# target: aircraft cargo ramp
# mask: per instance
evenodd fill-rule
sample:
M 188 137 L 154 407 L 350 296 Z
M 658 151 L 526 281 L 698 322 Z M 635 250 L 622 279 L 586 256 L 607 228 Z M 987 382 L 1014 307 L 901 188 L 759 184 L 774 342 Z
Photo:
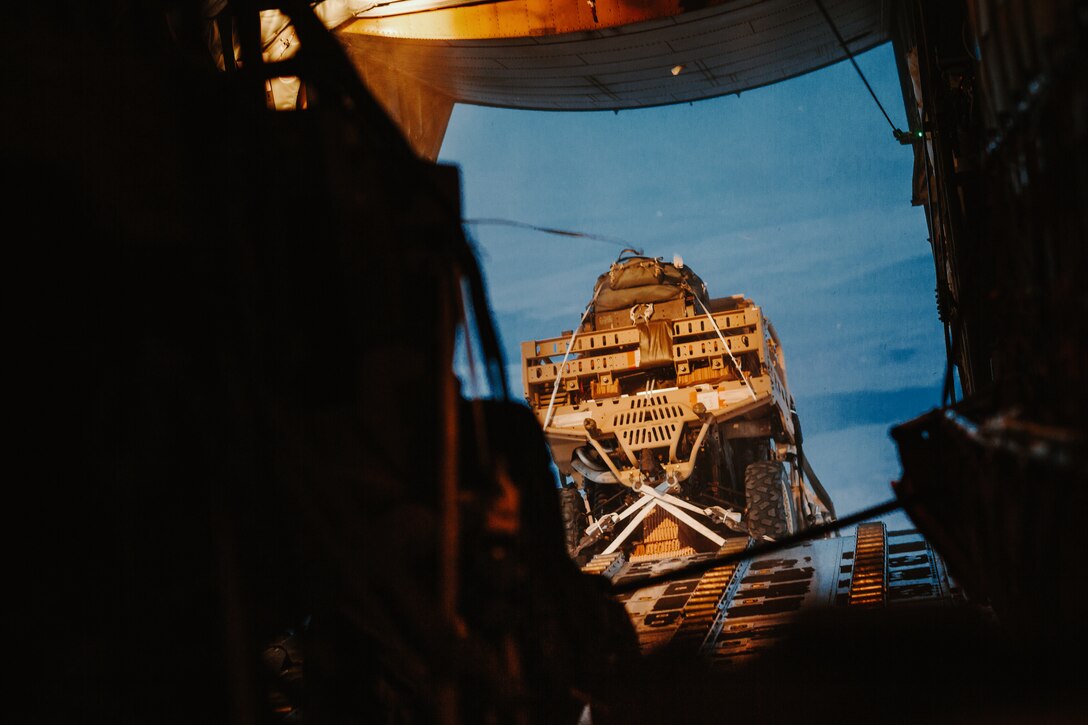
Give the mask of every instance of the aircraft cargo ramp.
M 758 655 L 761 650 L 774 645 L 786 632 L 801 611 L 820 608 L 892 608 L 911 605 L 955 605 L 965 603 L 958 587 L 948 574 L 942 560 L 918 532 L 911 530 L 888 531 L 882 521 L 859 524 L 849 535 L 814 540 L 689 574 L 684 569 L 723 555 L 743 553 L 748 546 L 745 539 L 729 539 L 718 553 L 632 562 L 621 552 L 597 556 L 582 569 L 587 573 L 602 575 L 610 580 L 633 623 L 644 653 L 669 645 L 708 657 L 716 664 L 735 663 Z
M 776 644 L 802 615 L 819 610 L 881 609 L 905 605 L 950 606 L 965 601 L 941 559 L 917 531 L 888 531 L 873 509 L 838 521 L 833 502 L 805 457 L 799 412 L 788 387 L 783 344 L 759 306 L 742 295 L 711 299 L 704 281 L 677 257 L 671 263 L 627 249 L 598 280 L 578 327 L 560 336 L 522 342 L 522 373 L 526 400 L 542 431 L 563 484 L 558 494 L 568 552 L 584 573 L 606 578 L 612 595 L 624 605 L 644 655 L 661 650 L 722 664 L 748 660 Z

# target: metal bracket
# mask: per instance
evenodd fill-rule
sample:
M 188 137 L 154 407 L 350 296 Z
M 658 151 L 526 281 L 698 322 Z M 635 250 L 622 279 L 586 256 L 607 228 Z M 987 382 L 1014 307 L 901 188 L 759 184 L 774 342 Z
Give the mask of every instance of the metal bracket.
M 714 522 L 721 525 L 724 525 L 734 531 L 745 532 L 748 531 L 742 522 L 743 517 L 741 513 L 730 509 L 725 509 L 719 506 L 712 506 L 704 509 L 704 514 Z

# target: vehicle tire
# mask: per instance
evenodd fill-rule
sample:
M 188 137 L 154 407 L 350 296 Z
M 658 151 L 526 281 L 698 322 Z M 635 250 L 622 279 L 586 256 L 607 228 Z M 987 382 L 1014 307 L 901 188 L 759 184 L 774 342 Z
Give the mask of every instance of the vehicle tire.
M 762 541 L 767 537 L 776 540 L 793 533 L 795 529 L 792 512 L 792 497 L 789 476 L 784 463 L 775 461 L 757 461 L 748 465 L 745 470 L 746 507 L 745 518 L 750 536 L 757 541 Z
M 558 489 L 564 538 L 568 553 L 572 553 L 582 538 L 585 526 L 585 511 L 582 498 L 577 489 L 572 487 L 566 487 Z

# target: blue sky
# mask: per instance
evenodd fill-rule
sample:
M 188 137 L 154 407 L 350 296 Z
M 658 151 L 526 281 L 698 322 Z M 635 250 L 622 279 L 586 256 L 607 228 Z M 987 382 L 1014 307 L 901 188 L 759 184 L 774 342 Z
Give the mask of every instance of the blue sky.
M 901 468 L 887 429 L 939 404 L 944 365 L 943 337 L 934 302 L 934 275 L 923 211 L 910 205 L 912 162 L 911 148 L 900 145 L 849 63 L 845 62 L 789 81 L 729 97 L 653 109 L 584 113 L 533 112 L 465 106 L 455 107 L 439 160 L 461 166 L 465 217 L 496 217 L 624 239 L 650 256 L 680 256 L 705 280 L 713 297 L 742 293 L 756 301 L 778 329 L 787 357 L 789 379 L 806 435 L 806 451 L 842 515 L 887 499 Z M 511 383 L 520 398 L 519 341 L 557 335 L 576 326 L 596 279 L 618 255 L 618 246 L 499 226 L 472 228 L 507 357 Z M 856 59 L 897 126 L 906 126 L 891 46 L 886 44 Z M 903 515 L 894 515 L 888 524 L 906 525 Z

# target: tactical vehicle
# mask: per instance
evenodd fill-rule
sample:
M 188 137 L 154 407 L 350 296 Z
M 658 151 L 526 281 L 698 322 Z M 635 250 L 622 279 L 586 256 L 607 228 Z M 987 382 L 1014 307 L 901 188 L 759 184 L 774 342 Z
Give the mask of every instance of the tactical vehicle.
M 522 342 L 522 372 L 526 399 L 542 425 L 564 485 L 560 492 L 569 549 L 581 563 L 593 555 L 623 551 L 630 561 L 717 551 L 732 537 L 773 540 L 834 518 L 833 504 L 803 456 L 800 424 L 787 383 L 784 355 L 775 330 L 755 302 L 740 295 L 711 299 L 703 281 L 677 257 L 672 263 L 626 251 L 598 280 L 578 328 L 559 337 Z

